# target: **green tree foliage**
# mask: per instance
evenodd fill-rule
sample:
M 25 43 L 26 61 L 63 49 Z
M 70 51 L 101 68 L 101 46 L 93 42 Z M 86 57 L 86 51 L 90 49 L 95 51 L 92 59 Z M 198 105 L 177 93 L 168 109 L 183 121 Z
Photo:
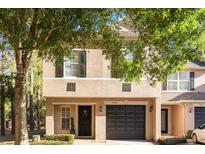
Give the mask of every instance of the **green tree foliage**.
M 182 67 L 189 61 L 200 59 L 203 53 L 205 41 L 204 38 L 205 22 L 205 9 L 124 9 L 124 23 L 130 26 L 131 29 L 136 32 L 137 36 L 136 38 L 129 42 L 126 42 L 127 51 L 125 52 L 119 49 L 117 58 L 115 58 L 114 73 L 116 76 L 124 78 L 128 80 L 134 80 L 139 81 L 143 75 L 147 77 L 151 82 L 151 83 L 155 83 L 155 81 L 163 81 L 167 75 L 177 71 L 184 68 Z M 127 53 L 132 52 L 134 53 L 134 58 L 132 62 L 128 61 L 124 58 Z
M 11 115 L 8 109 L 11 105 L 9 101 L 9 89 L 8 85 L 10 80 L 11 80 L 11 74 L 13 66 L 13 60 L 12 56 L 13 52 L 11 50 L 10 52 L 10 47 L 6 39 L 3 39 L 1 36 L 0 39 L 0 96 L 1 120 L 1 135 L 6 135 L 5 126 L 5 121 L 7 121 L 9 120 L 9 116 Z
M 204 9 L 0 9 L 0 32 L 4 38 L 8 40 L 11 46 L 14 51 L 16 66 L 15 95 L 16 107 L 16 129 L 15 144 L 28 144 L 28 136 L 26 126 L 26 112 L 24 94 L 25 94 L 26 76 L 31 64 L 31 58 L 35 52 L 40 58 L 56 61 L 62 60 L 62 56 L 70 57 L 70 52 L 74 47 L 85 48 L 98 48 L 102 49 L 107 58 L 112 59 L 112 71 L 115 76 L 129 80 L 134 80 L 139 81 L 144 74 L 149 80 L 153 82 L 164 79 L 168 74 L 182 68 L 185 63 L 189 60 L 194 60 L 199 58 L 202 54 L 202 43 L 204 43 Z M 122 15 L 125 23 L 131 27 L 138 35 L 130 41 L 126 41 L 124 45 L 128 50 L 121 50 L 123 45 L 123 38 L 119 33 L 119 28 L 118 15 Z M 123 57 L 132 51 L 134 57 L 133 61 L 128 61 Z
M 0 9 L 0 32 L 4 38 L 8 39 L 11 46 L 14 51 L 15 57 L 16 67 L 15 90 L 15 113 L 16 111 L 15 120 L 16 124 L 15 131 L 15 144 L 28 144 L 28 137 L 26 119 L 26 106 L 24 94 L 25 94 L 26 76 L 29 67 L 31 63 L 32 55 L 36 52 L 40 57 L 55 61 L 62 60 L 63 56 L 70 56 L 70 50 L 74 47 L 79 47 L 83 48 L 91 44 L 97 44 L 102 40 L 106 39 L 111 40 L 109 37 L 113 37 L 118 35 L 111 35 L 113 30 L 109 26 L 112 20 L 112 16 L 113 10 L 111 9 Z M 107 34 L 99 36 L 99 34 L 102 34 L 105 33 Z M 110 45 L 112 43 L 107 41 Z

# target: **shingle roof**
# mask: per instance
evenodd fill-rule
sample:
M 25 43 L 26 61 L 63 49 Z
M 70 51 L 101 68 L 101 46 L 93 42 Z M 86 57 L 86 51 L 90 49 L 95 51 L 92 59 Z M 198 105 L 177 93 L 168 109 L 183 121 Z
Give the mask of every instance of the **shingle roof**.
M 182 100 L 187 101 L 194 101 L 192 100 L 196 101 L 194 100 L 199 101 L 205 101 L 205 93 L 201 92 L 192 92 L 194 93 L 187 92 L 189 93 L 184 93 L 179 95 L 175 97 L 168 101 L 184 101 Z
M 131 38 L 139 36 L 137 34 L 137 33 L 131 30 L 126 27 L 122 26 L 120 26 L 119 32 L 121 36 L 122 36 L 126 38 Z
M 205 61 L 195 60 L 197 61 L 191 61 L 187 63 L 186 67 L 191 68 L 205 68 Z

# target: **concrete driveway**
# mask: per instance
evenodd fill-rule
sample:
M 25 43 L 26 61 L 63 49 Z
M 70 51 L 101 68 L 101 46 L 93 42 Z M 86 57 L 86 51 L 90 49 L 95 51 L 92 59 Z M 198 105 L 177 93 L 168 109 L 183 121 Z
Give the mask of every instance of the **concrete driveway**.
M 147 141 L 143 140 L 106 140 L 103 142 L 98 142 L 94 140 L 82 139 L 75 139 L 74 145 L 154 145 L 154 143 L 152 142 Z
M 153 145 L 153 142 L 151 142 L 144 140 L 106 140 L 106 145 Z

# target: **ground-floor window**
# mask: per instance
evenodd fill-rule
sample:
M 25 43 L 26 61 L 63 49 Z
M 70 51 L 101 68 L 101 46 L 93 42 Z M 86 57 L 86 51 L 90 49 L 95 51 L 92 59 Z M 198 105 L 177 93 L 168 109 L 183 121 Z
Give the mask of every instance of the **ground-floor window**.
M 61 112 L 62 110 L 62 117 L 61 115 L 62 123 L 62 129 L 70 129 L 70 107 L 62 107 L 62 108 Z

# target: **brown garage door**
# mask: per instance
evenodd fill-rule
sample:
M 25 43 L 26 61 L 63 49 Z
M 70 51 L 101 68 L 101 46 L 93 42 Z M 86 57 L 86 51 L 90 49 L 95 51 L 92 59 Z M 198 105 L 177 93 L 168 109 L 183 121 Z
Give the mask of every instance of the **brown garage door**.
M 106 108 L 106 138 L 109 139 L 145 139 L 145 106 L 143 105 L 107 105 Z

